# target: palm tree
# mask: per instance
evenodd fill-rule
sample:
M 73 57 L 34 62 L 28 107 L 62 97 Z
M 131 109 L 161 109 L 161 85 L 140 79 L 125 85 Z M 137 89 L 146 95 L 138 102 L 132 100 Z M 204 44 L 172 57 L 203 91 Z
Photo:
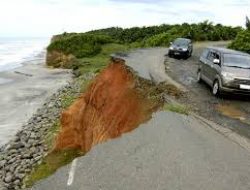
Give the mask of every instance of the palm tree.
M 250 29 L 250 21 L 247 15 L 246 18 L 246 27 L 249 31 Z

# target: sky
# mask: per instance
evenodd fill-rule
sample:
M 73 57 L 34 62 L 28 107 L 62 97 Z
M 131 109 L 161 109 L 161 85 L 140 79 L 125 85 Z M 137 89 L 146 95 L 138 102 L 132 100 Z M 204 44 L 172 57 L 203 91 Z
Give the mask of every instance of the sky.
M 163 24 L 173 24 L 186 22 L 189 23 L 195 23 L 207 20 L 226 25 L 237 26 L 244 26 L 245 22 L 245 16 L 248 14 L 250 18 L 250 0 L 0 0 L 0 37 L 48 37 L 54 34 L 65 32 L 83 32 L 95 29 L 105 28 L 113 26 L 117 26 L 126 28 L 136 26 L 147 26 Z

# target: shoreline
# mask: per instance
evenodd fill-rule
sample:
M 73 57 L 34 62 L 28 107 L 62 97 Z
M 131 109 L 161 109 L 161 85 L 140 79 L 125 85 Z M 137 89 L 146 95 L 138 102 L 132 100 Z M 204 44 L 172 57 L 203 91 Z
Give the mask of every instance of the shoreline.
M 36 64 L 41 64 L 45 63 L 45 60 L 47 52 L 46 48 L 42 49 L 41 50 L 41 51 L 32 55 L 32 54 L 19 60 L 18 62 L 16 61 L 15 61 L 12 63 L 1 65 L 0 66 L 0 75 L 5 72 L 8 72 L 22 67 L 26 65 L 33 64 L 38 65 Z
M 63 99 L 62 97 L 66 94 L 73 94 L 75 95 L 79 93 L 79 87 L 76 83 L 72 82 L 60 88 L 58 91 L 48 98 L 46 100 L 42 106 L 36 111 L 26 124 L 24 124 L 10 141 L 0 148 L 0 189 L 19 189 L 24 188 L 23 183 L 24 178 L 30 173 L 37 164 L 41 164 L 43 162 L 41 160 L 47 155 L 50 148 L 46 144 L 44 137 L 48 134 L 55 123 L 58 122 L 61 112 L 64 109 L 63 104 Z
M 74 89 L 78 89 L 74 85 L 72 71 L 64 69 L 51 69 L 46 67 L 44 59 L 40 58 L 34 60 L 22 63 L 22 66 L 11 70 L 0 72 L 0 90 L 1 88 L 0 94 L 1 98 L 0 103 L 1 108 L 0 119 L 0 189 L 20 189 L 24 178 L 33 168 L 47 153 L 48 149 L 43 141 L 43 136 L 58 119 L 63 108 L 60 96 L 70 91 L 75 94 Z
M 21 126 L 16 134 L 6 143 L 0 147 L 0 190 L 15 189 L 21 189 L 25 188 L 24 182 L 26 176 L 30 174 L 37 165 L 41 164 L 44 157 L 48 154 L 51 149 L 46 141 L 47 136 L 51 135 L 54 125 L 58 124 L 61 112 L 68 106 L 65 103 L 67 97 L 72 97 L 76 98 L 80 96 L 81 84 L 78 80 L 73 78 L 70 82 L 65 85 L 61 87 L 44 101 L 42 105 L 36 110 L 26 123 Z M 94 76 L 86 74 L 82 80 L 88 81 Z
M 45 64 L 45 60 L 40 58 L 40 59 L 31 61 L 34 63 L 28 62 L 21 63 L 23 66 L 11 70 L 0 72 L 0 94 L 1 98 L 0 103 L 1 110 L 0 117 L 0 146 L 8 142 L 20 128 L 20 126 L 24 125 L 37 109 L 42 106 L 45 100 L 63 86 L 67 85 L 72 79 L 72 74 L 71 70 L 61 69 L 53 69 L 47 68 Z
M 53 74 L 51 76 L 63 75 L 65 81 L 65 74 L 71 74 L 69 80 L 56 89 L 53 89 L 46 97 L 41 104 L 39 104 L 37 109 L 33 111 L 31 116 L 24 123 L 19 125 L 17 132 L 5 143 L 0 146 L 0 190 L 17 189 L 22 189 L 26 188 L 25 184 L 26 178 L 43 160 L 53 148 L 51 143 L 46 140 L 53 141 L 58 131 L 53 131 L 56 125 L 58 125 L 61 113 L 65 109 L 71 104 L 71 102 L 80 96 L 82 88 L 82 83 L 90 81 L 94 77 L 94 73 L 87 73 L 78 78 L 74 78 L 71 70 L 61 69 L 50 69 L 45 67 L 44 62 L 43 64 L 29 65 L 31 64 L 25 65 L 21 69 L 29 68 L 44 69 Z M 26 73 L 15 73 L 15 68 L 13 71 L 7 71 L 13 75 L 18 75 L 19 77 L 32 78 Z M 56 83 L 55 79 L 52 77 L 51 83 Z

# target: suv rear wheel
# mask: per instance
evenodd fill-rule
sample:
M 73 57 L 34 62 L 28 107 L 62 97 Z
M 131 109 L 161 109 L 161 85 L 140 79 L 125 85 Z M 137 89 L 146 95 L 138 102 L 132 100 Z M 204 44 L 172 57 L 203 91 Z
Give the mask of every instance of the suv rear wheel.
M 220 94 L 220 88 L 219 81 L 217 80 L 215 80 L 213 84 L 212 93 L 214 96 L 219 96 Z

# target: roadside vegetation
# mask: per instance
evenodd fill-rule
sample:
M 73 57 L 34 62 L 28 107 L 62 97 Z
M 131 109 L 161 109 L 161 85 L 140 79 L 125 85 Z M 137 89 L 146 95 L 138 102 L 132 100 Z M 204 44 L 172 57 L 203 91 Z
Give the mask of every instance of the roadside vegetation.
M 214 24 L 208 21 L 205 21 L 197 24 L 189 24 L 187 23 L 172 25 L 165 24 L 157 26 L 143 27 L 136 27 L 124 29 L 118 27 L 114 27 L 98 30 L 91 31 L 84 33 L 62 33 L 64 34 L 54 36 L 48 48 L 47 64 L 54 67 L 72 68 L 77 77 L 81 75 L 81 74 L 89 71 L 95 73 L 107 65 L 110 54 L 116 52 L 123 52 L 133 48 L 163 46 L 167 46 L 177 37 L 182 37 L 191 39 L 194 41 L 207 41 L 234 40 L 238 33 L 244 32 L 244 28 L 238 27 L 224 26 L 220 24 Z
M 163 110 L 168 111 L 169 111 L 181 114 L 188 115 L 189 115 L 190 111 L 190 108 L 188 106 L 177 103 L 168 103 L 164 105 Z
M 229 49 L 230 48 L 241 51 L 245 52 L 250 54 L 250 28 L 249 30 L 245 30 L 240 32 L 236 37 L 236 39 L 229 45 Z
M 80 156 L 84 154 L 78 150 L 72 149 L 66 149 L 68 150 L 58 151 L 54 151 L 44 158 L 43 162 L 35 168 L 34 168 L 33 172 L 29 175 L 25 183 L 26 187 L 30 187 L 35 184 L 34 183 L 51 175 L 59 168 L 71 162 L 75 158 Z
M 241 51 L 245 52 L 250 54 L 250 21 L 248 17 L 246 17 L 246 30 L 243 30 L 237 34 L 236 38 L 232 42 L 229 46 L 229 48 L 230 48 Z
M 226 41 L 231 40 L 232 42 L 229 46 L 230 48 L 250 53 L 250 23 L 248 18 L 246 18 L 246 30 L 241 27 L 224 26 L 220 24 L 213 24 L 212 22 L 206 21 L 196 24 L 191 24 L 185 23 L 172 25 L 164 24 L 157 26 L 125 28 L 114 27 L 103 29 L 90 31 L 85 33 L 66 33 L 54 36 L 50 44 L 47 49 L 48 50 L 47 57 L 47 65 L 54 67 L 59 67 L 73 69 L 76 78 L 87 72 L 97 73 L 107 65 L 110 58 L 110 54 L 120 52 L 125 52 L 131 49 L 145 47 L 168 46 L 175 38 L 180 37 L 188 38 L 194 41 Z

